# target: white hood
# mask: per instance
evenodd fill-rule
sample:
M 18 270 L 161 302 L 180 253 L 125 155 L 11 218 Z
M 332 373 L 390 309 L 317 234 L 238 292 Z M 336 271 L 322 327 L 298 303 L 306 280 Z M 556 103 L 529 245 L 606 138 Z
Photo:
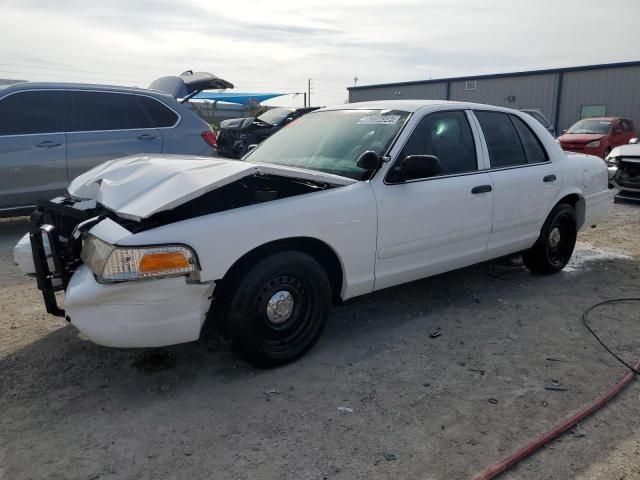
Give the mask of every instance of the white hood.
M 161 211 L 169 210 L 215 189 L 256 173 L 261 173 L 312 180 L 341 185 L 353 184 L 355 180 L 339 176 L 313 171 L 269 164 L 260 164 L 241 161 L 207 157 L 145 154 L 130 156 L 106 162 L 77 177 L 69 186 L 68 191 L 72 196 L 83 199 L 93 200 L 123 217 L 139 221 Z
M 626 144 L 614 148 L 607 157 L 613 158 L 616 157 L 640 157 L 640 144 Z

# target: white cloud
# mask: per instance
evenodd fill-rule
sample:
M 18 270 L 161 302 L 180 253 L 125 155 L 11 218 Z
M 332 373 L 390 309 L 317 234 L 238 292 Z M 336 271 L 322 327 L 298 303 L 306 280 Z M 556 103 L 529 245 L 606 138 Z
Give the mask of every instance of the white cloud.
M 356 74 L 362 84 L 597 63 L 636 60 L 640 35 L 637 23 L 640 6 L 636 0 L 605 2 L 594 0 L 537 1 L 495 0 L 451 0 L 405 1 L 353 0 L 348 3 L 336 0 L 191 2 L 104 0 L 98 3 L 75 0 L 48 1 L 24 0 L 5 4 L 0 21 L 0 77 L 36 80 L 104 82 L 146 86 L 156 78 L 190 69 L 210 71 L 236 84 L 236 90 L 293 92 L 306 90 L 306 78 L 314 79 L 313 104 L 341 103 L 347 97 L 346 90 Z M 302 100 L 287 98 L 276 102 L 301 104 Z

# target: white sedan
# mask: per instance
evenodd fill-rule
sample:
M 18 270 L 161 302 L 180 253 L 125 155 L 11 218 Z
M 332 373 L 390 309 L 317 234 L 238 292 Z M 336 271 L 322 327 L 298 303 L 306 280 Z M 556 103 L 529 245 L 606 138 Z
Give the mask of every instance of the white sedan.
M 572 255 L 578 230 L 608 214 L 613 195 L 607 189 L 607 165 L 596 156 L 565 155 L 550 134 L 534 119 L 518 111 L 479 104 L 418 100 L 360 103 L 319 110 L 293 122 L 250 152 L 242 161 L 166 155 L 140 155 L 110 161 L 78 177 L 70 186 L 68 196 L 41 203 L 32 216 L 33 231 L 16 246 L 16 259 L 26 273 L 35 273 L 49 313 L 63 316 L 91 340 L 102 345 L 118 347 L 153 347 L 197 340 L 206 324 L 214 327 L 241 357 L 258 366 L 272 366 L 296 359 L 318 340 L 332 303 L 509 254 L 523 253 L 524 262 L 533 273 L 548 274 L 562 270 Z M 65 290 L 64 309 L 58 306 L 55 290 Z

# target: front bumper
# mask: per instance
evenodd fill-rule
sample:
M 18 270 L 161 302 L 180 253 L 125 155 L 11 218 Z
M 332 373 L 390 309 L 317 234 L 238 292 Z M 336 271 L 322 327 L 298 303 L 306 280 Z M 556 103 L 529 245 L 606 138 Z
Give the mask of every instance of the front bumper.
M 90 340 L 98 344 L 111 347 L 157 347 L 197 340 L 209 309 L 215 284 L 190 284 L 182 277 L 103 284 L 98 283 L 89 268 L 82 264 L 73 275 L 66 290 L 64 305 L 67 319 Z

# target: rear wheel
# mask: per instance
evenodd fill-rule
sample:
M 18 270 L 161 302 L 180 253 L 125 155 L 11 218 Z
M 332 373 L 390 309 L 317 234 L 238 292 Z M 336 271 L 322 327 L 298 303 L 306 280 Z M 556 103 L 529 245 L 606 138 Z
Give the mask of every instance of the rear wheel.
M 547 274 L 555 273 L 563 269 L 570 259 L 575 246 L 577 235 L 577 228 L 575 214 L 573 207 L 567 204 L 559 204 L 552 211 L 544 224 L 539 237 L 534 246 L 523 255 L 523 260 L 526 266 L 534 273 Z
M 257 367 L 272 367 L 292 361 L 307 352 L 317 341 L 326 321 L 331 303 L 331 288 L 326 272 L 316 260 L 306 254 L 295 251 L 284 251 L 270 255 L 249 268 L 229 279 L 214 313 L 218 331 L 240 357 Z

